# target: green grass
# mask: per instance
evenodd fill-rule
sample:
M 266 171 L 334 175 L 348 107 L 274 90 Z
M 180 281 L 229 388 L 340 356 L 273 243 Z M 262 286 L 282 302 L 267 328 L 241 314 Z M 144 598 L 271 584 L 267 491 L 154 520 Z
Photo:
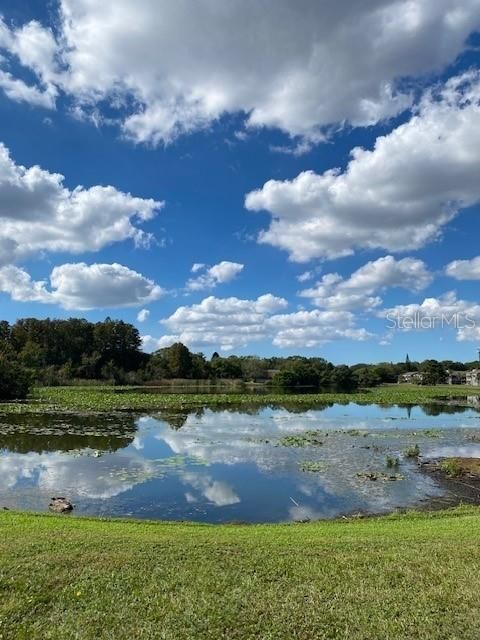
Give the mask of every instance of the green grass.
M 406 404 L 428 404 L 435 403 L 439 396 L 446 395 L 458 397 L 461 404 L 461 398 L 467 395 L 480 394 L 480 387 L 444 386 L 427 387 L 404 385 L 388 385 L 372 389 L 366 389 L 355 393 L 281 394 L 276 393 L 262 394 L 231 393 L 199 394 L 174 393 L 166 394 L 148 394 L 125 388 L 104 386 L 39 388 L 34 391 L 30 399 L 24 403 L 0 403 L 0 413 L 51 412 L 74 411 L 78 412 L 151 411 L 166 409 L 188 409 L 206 405 L 217 406 L 251 406 L 271 405 L 298 408 L 337 402 L 376 403 L 385 405 Z
M 4 640 L 39 640 L 148 639 L 181 640 L 204 639 L 321 640 L 325 639 L 384 640 L 419 638 L 423 640 L 477 640 L 480 626 L 480 510 L 473 508 L 461 508 L 448 512 L 293 525 L 222 526 L 93 520 L 68 517 L 0 513 L 0 637 Z

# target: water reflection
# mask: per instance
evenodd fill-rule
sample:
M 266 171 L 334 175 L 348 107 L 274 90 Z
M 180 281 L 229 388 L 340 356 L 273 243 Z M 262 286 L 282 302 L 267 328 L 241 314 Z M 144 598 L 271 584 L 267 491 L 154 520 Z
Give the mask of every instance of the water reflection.
M 51 495 L 67 495 L 76 505 L 76 512 L 170 519 L 191 519 L 215 522 L 228 521 L 276 521 L 315 519 L 355 512 L 385 512 L 397 507 L 411 506 L 446 491 L 431 478 L 420 473 L 415 462 L 403 458 L 403 449 L 417 443 L 424 455 L 439 455 L 439 451 L 469 451 L 470 456 L 480 455 L 480 449 L 471 439 L 480 435 L 480 414 L 472 408 L 436 405 L 380 407 L 375 405 L 335 404 L 292 412 L 290 407 L 203 408 L 190 412 L 163 411 L 151 416 L 106 416 L 100 419 L 89 416 L 44 416 L 26 415 L 0 419 L 0 506 L 40 510 L 46 509 Z M 400 467 L 393 472 L 386 466 L 386 455 L 401 459 Z M 308 444 L 301 436 L 310 431 L 320 434 Z

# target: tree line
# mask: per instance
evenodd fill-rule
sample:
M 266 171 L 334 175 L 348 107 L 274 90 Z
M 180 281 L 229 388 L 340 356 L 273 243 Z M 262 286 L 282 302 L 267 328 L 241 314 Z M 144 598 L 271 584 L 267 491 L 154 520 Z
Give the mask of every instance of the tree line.
M 407 356 L 405 362 L 370 364 L 361 363 L 351 366 L 342 365 L 336 366 L 320 357 L 305 358 L 301 356 L 277 357 L 235 356 L 224 357 L 215 352 L 208 360 L 202 353 L 193 353 L 185 345 L 178 343 L 150 354 L 144 353 L 141 348 L 141 338 L 137 328 L 131 324 L 109 318 L 97 323 L 75 318 L 65 320 L 27 318 L 17 320 L 13 325 L 0 320 L 0 398 L 4 399 L 25 397 L 31 384 L 54 386 L 89 380 L 107 381 L 116 384 L 136 384 L 153 383 L 168 379 L 213 380 L 242 380 L 248 382 L 269 382 L 277 388 L 290 389 L 352 391 L 359 387 L 369 387 L 396 382 L 401 373 L 422 371 L 425 384 L 438 384 L 446 381 L 447 369 L 462 370 L 479 366 L 478 362 L 466 363 L 430 360 L 412 363 Z

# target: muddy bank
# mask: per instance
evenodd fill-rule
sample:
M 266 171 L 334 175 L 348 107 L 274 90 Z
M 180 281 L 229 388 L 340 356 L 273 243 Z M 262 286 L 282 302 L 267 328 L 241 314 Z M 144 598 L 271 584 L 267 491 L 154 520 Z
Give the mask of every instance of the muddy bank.
M 461 503 L 480 504 L 480 458 L 444 457 L 446 458 L 428 459 L 419 461 L 419 468 L 421 472 L 431 477 L 446 490 L 446 494 L 439 498 L 432 498 L 425 504 L 425 508 L 444 508 L 448 506 L 455 506 Z

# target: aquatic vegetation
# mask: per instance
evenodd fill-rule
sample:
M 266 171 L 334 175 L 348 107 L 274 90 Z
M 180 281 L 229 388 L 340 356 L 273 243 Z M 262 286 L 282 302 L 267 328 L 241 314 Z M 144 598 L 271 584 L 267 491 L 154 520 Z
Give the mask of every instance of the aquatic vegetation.
M 300 434 L 290 435 L 285 436 L 278 441 L 278 446 L 293 447 L 319 446 L 323 445 L 323 441 L 319 436 L 326 436 L 322 432 L 316 431 L 306 431 Z
M 430 438 L 438 438 L 442 435 L 440 434 L 442 433 L 440 429 L 426 429 L 419 432 L 424 436 Z
M 445 473 L 448 477 L 453 478 L 460 476 L 462 473 L 462 468 L 458 460 L 454 458 L 449 458 L 441 462 L 440 466 L 440 470 Z
M 415 445 L 407 447 L 404 451 L 404 456 L 407 458 L 418 458 L 420 455 L 420 449 L 417 443 Z
M 353 437 L 358 437 L 363 436 L 361 437 L 366 437 L 369 435 L 367 431 L 356 429 L 350 429 L 344 432 L 345 433 Z
M 480 442 L 480 433 L 469 433 L 464 437 L 471 442 Z
M 323 462 L 307 461 L 302 461 L 299 463 L 299 467 L 302 472 L 313 473 L 320 473 L 326 471 L 326 466 Z
M 400 465 L 400 461 L 398 457 L 396 457 L 388 455 L 386 458 L 386 464 L 387 468 L 396 468 Z
M 457 398 L 458 404 L 468 406 L 467 395 L 478 394 L 478 388 L 443 386 L 421 386 L 388 385 L 349 393 L 284 394 L 280 393 L 255 394 L 249 393 L 158 393 L 158 389 L 148 389 L 144 387 L 99 386 L 81 387 L 41 387 L 34 389 L 26 402 L 0 403 L 0 414 L 54 413 L 70 411 L 91 413 L 108 412 L 149 412 L 165 409 L 175 410 L 207 406 L 222 406 L 226 407 L 231 405 L 256 407 L 267 406 L 284 407 L 289 409 L 325 406 L 332 403 L 347 404 L 351 402 L 362 404 L 374 403 L 384 405 L 440 404 L 442 397 Z
M 365 472 L 357 472 L 356 475 L 359 478 L 363 479 L 367 479 L 371 481 L 375 481 L 379 480 L 384 481 L 392 481 L 403 480 L 404 476 L 400 474 L 386 474 L 382 472 L 373 471 L 367 471 Z

